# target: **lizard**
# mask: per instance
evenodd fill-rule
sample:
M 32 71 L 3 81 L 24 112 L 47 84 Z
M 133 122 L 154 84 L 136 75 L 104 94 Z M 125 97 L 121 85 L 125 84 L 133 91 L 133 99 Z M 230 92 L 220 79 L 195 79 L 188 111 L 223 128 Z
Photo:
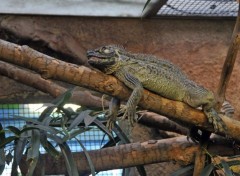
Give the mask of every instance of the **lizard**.
M 225 124 L 214 108 L 215 104 L 215 98 L 213 92 L 209 90 L 189 79 L 185 73 L 180 68 L 169 61 L 164 59 L 160 59 L 155 56 L 148 54 L 141 54 L 128 52 L 126 49 L 121 46 L 115 45 L 107 45 L 99 48 L 87 51 L 88 62 L 90 65 L 106 74 L 113 75 L 121 81 L 133 91 L 128 101 L 127 101 L 122 119 L 128 118 L 131 124 L 134 122 L 136 107 L 142 97 L 144 88 L 149 90 L 159 95 L 172 100 L 183 102 L 194 108 L 201 107 L 209 122 L 213 125 L 215 132 L 226 132 L 227 128 Z

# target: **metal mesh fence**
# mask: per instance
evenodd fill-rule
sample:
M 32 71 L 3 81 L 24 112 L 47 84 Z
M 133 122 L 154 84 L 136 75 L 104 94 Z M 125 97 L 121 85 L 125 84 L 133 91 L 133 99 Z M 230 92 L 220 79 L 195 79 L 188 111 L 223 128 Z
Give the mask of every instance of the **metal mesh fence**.
M 3 128 L 9 126 L 13 126 L 19 128 L 20 128 L 26 123 L 22 120 L 19 120 L 13 117 L 19 116 L 22 116 L 32 118 L 37 118 L 44 109 L 43 109 L 41 104 L 11 104 L 1 105 L 0 103 L 0 123 L 2 124 Z M 80 135 L 78 139 L 82 142 L 87 150 L 93 150 L 100 149 L 108 140 L 108 139 L 104 133 L 98 129 L 94 128 L 90 130 L 81 134 Z M 83 150 L 75 139 L 68 141 L 68 145 L 70 146 L 72 152 L 79 152 Z M 112 171 L 107 171 L 101 172 L 96 175 L 100 176 L 120 176 L 122 172 L 121 170 L 110 170 Z M 3 176 L 10 176 L 11 170 L 11 164 L 6 166 L 4 171 Z M 14 146 L 10 145 L 6 148 L 6 151 L 12 148 Z M 41 149 L 41 153 L 45 153 L 44 149 L 42 147 Z M 11 134 L 6 132 L 6 137 L 11 136 L 9 135 Z
M 166 4 L 161 8 L 157 14 L 157 16 L 196 16 L 215 17 L 230 17 L 237 16 L 238 8 L 238 4 L 239 3 L 234 0 L 168 0 Z

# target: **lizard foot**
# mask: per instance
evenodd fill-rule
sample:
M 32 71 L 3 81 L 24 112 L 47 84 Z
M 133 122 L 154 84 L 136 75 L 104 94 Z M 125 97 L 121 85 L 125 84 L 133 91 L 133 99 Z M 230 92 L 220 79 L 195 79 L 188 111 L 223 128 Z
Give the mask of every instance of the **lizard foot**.
M 122 108 L 121 111 L 122 112 L 124 112 L 123 116 L 119 119 L 121 120 L 125 120 L 124 119 L 128 118 L 129 123 L 132 127 L 134 123 L 137 115 L 136 112 L 136 110 L 131 108 L 129 108 L 126 106 Z
M 114 128 L 114 123 L 116 122 L 111 119 L 108 119 L 106 125 L 107 128 L 111 133 L 113 128 Z
M 226 134 L 227 134 L 227 127 L 223 121 L 217 113 L 213 108 L 212 108 L 208 110 L 204 110 L 204 112 L 206 115 L 208 119 L 209 123 L 213 124 L 213 125 L 215 132 L 222 132 Z

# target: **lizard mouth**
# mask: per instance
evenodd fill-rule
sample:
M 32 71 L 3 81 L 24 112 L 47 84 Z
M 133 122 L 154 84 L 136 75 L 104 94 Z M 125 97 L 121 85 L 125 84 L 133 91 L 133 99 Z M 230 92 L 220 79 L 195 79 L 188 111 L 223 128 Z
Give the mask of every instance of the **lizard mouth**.
M 103 66 L 107 67 L 115 64 L 115 60 L 112 58 L 105 58 L 93 56 L 88 58 L 88 63 L 93 66 L 100 67 L 105 67 Z
M 89 57 L 88 59 L 88 63 L 91 64 L 95 64 L 100 63 L 100 61 L 101 59 L 97 57 Z

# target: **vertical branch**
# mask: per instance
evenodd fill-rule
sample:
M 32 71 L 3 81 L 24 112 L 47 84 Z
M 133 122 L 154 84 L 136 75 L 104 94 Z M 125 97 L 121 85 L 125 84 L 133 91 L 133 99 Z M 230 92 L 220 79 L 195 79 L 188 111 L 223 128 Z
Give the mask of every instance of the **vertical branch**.
M 199 145 L 198 152 L 197 150 L 194 163 L 194 169 L 193 176 L 197 176 L 201 175 L 201 173 L 205 166 L 205 162 L 206 156 L 205 151 L 201 145 Z
M 239 48 L 240 42 L 240 10 L 238 7 L 238 14 L 236 22 L 232 36 L 231 41 L 225 61 L 222 71 L 220 81 L 218 86 L 217 97 L 217 104 L 218 108 L 220 108 L 225 99 L 225 94 L 227 86 L 228 86 L 231 75 L 234 65 Z M 240 4 L 239 2 L 239 6 L 240 8 Z

